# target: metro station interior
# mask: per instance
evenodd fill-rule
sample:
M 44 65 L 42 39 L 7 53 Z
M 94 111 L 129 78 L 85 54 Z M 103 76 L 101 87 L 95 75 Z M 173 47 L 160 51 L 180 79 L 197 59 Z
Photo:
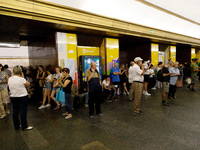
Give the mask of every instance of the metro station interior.
M 193 0 L 189 2 L 177 0 L 168 2 L 164 0 L 160 2 L 153 0 L 127 0 L 123 1 L 119 0 L 104 1 L 78 0 L 71 1 L 40 0 L 0 0 L 0 64 L 7 64 L 12 72 L 13 67 L 17 65 L 26 67 L 30 66 L 35 67 L 39 65 L 65 68 L 66 67 L 70 68 L 70 75 L 77 86 L 80 89 L 82 82 L 86 80 L 81 69 L 81 57 L 87 56 L 92 59 L 98 57 L 100 72 L 102 78 L 109 76 L 114 62 L 118 61 L 121 64 L 129 64 L 136 57 L 140 57 L 145 60 L 150 59 L 152 64 L 156 67 L 160 61 L 165 65 L 169 59 L 180 64 L 191 63 L 191 59 L 198 58 L 200 62 L 200 19 L 193 17 L 198 14 L 196 11 L 200 7 L 200 3 Z M 105 102 L 101 105 L 104 115 L 96 117 L 93 119 L 88 118 L 88 108 L 82 107 L 73 111 L 73 118 L 70 120 L 65 120 L 61 114 L 64 112 L 64 108 L 58 111 L 52 109 L 38 110 L 39 105 L 38 100 L 30 100 L 27 119 L 30 124 L 34 126 L 34 130 L 27 132 L 19 131 L 15 131 L 12 122 L 12 113 L 5 118 L 0 120 L 0 149 L 5 150 L 51 150 L 55 149 L 62 150 L 131 150 L 191 150 L 196 150 L 200 149 L 199 139 L 200 137 L 199 114 L 200 110 L 199 93 L 200 88 L 197 85 L 195 94 L 186 88 L 186 81 L 183 88 L 178 88 L 177 99 L 172 101 L 169 108 L 164 108 L 160 105 L 162 89 L 151 90 L 151 97 L 142 96 L 141 106 L 145 112 L 140 116 L 133 116 L 131 112 L 134 102 L 130 102 L 128 97 L 121 94 L 117 102 L 109 103 Z M 190 12 L 183 11 L 188 7 Z M 193 7 L 197 9 L 193 10 L 189 9 Z M 175 4 L 178 9 L 174 9 Z

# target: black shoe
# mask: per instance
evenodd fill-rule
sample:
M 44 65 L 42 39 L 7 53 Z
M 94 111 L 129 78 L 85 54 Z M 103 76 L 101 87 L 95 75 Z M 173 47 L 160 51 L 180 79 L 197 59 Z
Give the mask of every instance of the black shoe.
M 169 103 L 165 102 L 162 102 L 162 105 L 165 106 L 170 106 Z
M 190 90 L 194 92 L 195 91 L 193 87 L 192 89 Z
M 190 89 L 190 85 L 189 85 L 186 87 Z

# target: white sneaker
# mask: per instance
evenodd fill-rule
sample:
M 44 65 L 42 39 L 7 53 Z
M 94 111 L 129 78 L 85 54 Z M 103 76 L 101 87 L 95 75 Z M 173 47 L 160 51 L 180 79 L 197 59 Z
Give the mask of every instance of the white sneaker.
M 72 118 L 72 115 L 69 116 L 69 115 L 65 117 L 65 119 L 69 119 Z
M 44 107 L 52 107 L 50 106 L 52 105 L 48 104 Z
M 147 92 L 143 90 L 143 95 L 147 94 L 145 93 Z
M 157 88 L 154 87 L 151 89 L 155 90 Z
M 47 106 L 44 105 L 40 105 L 42 106 L 38 107 L 38 109 L 43 109 Z
M 148 96 L 152 95 L 150 94 L 146 91 L 145 95 Z
M 126 92 L 122 93 L 125 95 L 126 95 Z
M 129 92 L 126 94 L 129 95 Z

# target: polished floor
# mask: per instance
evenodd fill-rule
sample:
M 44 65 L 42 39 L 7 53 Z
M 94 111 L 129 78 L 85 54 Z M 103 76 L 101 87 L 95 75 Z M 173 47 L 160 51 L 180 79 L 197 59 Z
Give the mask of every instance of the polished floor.
M 11 115 L 0 121 L 0 150 L 200 150 L 200 88 L 196 88 L 196 92 L 189 91 L 186 87 L 177 90 L 177 100 L 170 100 L 170 107 L 165 107 L 161 105 L 161 90 L 149 91 L 153 96 L 143 96 L 142 99 L 141 107 L 144 113 L 141 115 L 135 116 L 132 114 L 133 102 L 128 101 L 128 96 L 121 96 L 117 102 L 107 103 L 102 104 L 102 111 L 104 112 L 104 116 L 96 116 L 92 120 L 88 116 L 88 108 L 82 108 L 73 111 L 73 118 L 69 120 L 65 120 L 61 114 L 66 110 L 63 108 L 59 111 L 54 111 L 51 109 L 38 110 L 36 105 L 33 103 L 29 103 L 28 118 L 29 125 L 33 125 L 35 128 L 31 131 L 24 132 L 19 130 L 15 131 L 13 127 Z

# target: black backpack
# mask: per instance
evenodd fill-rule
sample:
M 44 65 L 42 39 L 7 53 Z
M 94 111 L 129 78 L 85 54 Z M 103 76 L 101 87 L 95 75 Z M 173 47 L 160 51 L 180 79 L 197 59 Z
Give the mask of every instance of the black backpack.
M 164 80 L 162 69 L 160 69 L 157 74 L 157 80 L 161 82 L 165 81 Z

